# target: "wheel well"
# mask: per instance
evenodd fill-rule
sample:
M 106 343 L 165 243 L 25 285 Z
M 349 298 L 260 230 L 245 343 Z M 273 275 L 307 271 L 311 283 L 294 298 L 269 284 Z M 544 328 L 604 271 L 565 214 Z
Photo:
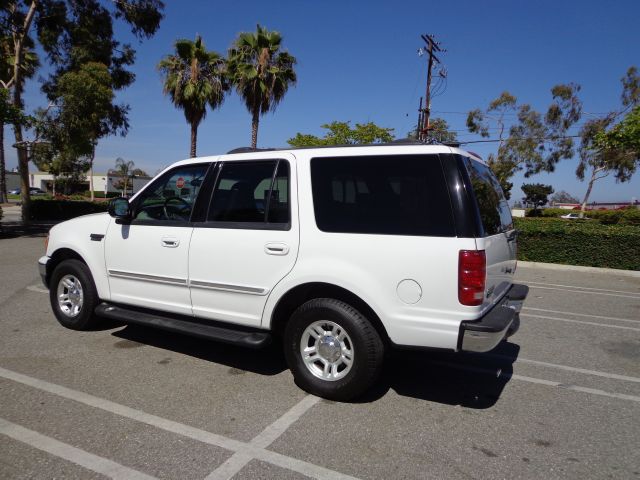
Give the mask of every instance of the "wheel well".
M 52 255 L 50 259 L 47 263 L 47 267 L 46 282 L 48 286 L 50 278 L 57 265 L 61 263 L 62 261 L 70 259 L 76 259 L 86 264 L 85 260 L 76 252 L 70 249 L 66 248 L 62 248 L 55 251 Z
M 278 302 L 272 314 L 271 321 L 271 329 L 274 334 L 281 336 L 290 317 L 297 308 L 309 300 L 316 298 L 332 298 L 345 302 L 363 314 L 373 325 L 385 343 L 389 343 L 389 339 L 386 330 L 379 317 L 369 305 L 358 296 L 346 289 L 332 284 L 316 282 L 300 285 L 288 291 Z

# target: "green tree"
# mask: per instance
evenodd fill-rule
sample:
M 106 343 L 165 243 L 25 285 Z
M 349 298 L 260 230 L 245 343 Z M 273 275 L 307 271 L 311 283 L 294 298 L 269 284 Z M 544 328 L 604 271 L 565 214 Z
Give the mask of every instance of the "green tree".
M 135 164 L 132 160 L 126 161 L 121 158 L 117 158 L 115 164 L 116 166 L 115 171 L 121 176 L 122 188 L 122 196 L 125 197 L 128 191 L 128 182 L 133 173 Z
M 636 67 L 631 66 L 622 80 L 622 93 L 621 98 L 623 108 L 618 112 L 612 112 L 604 117 L 590 120 L 584 124 L 580 132 L 581 142 L 580 151 L 580 160 L 576 172 L 577 177 L 582 180 L 589 178 L 586 192 L 582 202 L 580 217 L 583 217 L 595 182 L 613 173 L 617 182 L 629 181 L 635 172 L 640 161 L 640 78 Z M 619 123 L 615 123 L 616 119 L 626 113 Z
M 538 183 L 534 184 L 522 184 L 521 189 L 525 195 L 523 198 L 523 203 L 533 205 L 534 210 L 548 203 L 548 196 L 552 194 L 554 191 L 551 185 L 546 185 Z
M 124 136 L 128 129 L 127 113 L 128 106 L 114 104 L 113 78 L 106 65 L 95 62 L 89 62 L 80 66 L 77 71 L 69 71 L 59 77 L 50 95 L 56 102 L 58 106 L 54 115 L 48 121 L 56 126 L 48 132 L 58 136 L 63 133 L 65 144 L 61 145 L 52 138 L 47 138 L 46 134 L 42 136 L 58 149 L 62 149 L 69 162 L 75 161 L 82 159 L 82 168 L 88 163 L 90 197 L 94 201 L 93 169 L 96 147 L 102 137 L 119 133 Z
M 15 60 L 13 49 L 14 43 L 9 35 L 2 35 L 0 38 L 0 203 L 5 202 L 7 198 L 6 175 L 6 166 L 4 144 L 4 124 L 25 124 L 29 122 L 22 110 L 22 106 L 17 107 L 12 103 L 8 85 L 13 76 L 14 68 L 13 63 Z M 26 37 L 24 41 L 23 54 L 23 60 L 21 80 L 22 84 L 29 78 L 33 76 L 39 65 L 39 60 L 37 55 L 33 50 L 33 41 L 30 37 Z
M 505 91 L 490 104 L 486 111 L 476 109 L 469 112 L 467 119 L 467 127 L 471 133 L 477 133 L 484 137 L 490 137 L 490 130 L 496 130 L 498 147 L 496 154 L 489 154 L 488 163 L 502 185 L 505 195 L 509 199 L 512 183 L 508 181 L 516 172 L 524 170 L 526 178 L 541 171 L 552 172 L 559 161 L 574 156 L 574 141 L 568 134 L 569 129 L 580 119 L 582 112 L 582 105 L 577 95 L 581 87 L 575 84 L 560 84 L 551 88 L 552 102 L 544 116 L 526 104 L 518 105 L 516 97 Z M 505 116 L 516 114 L 515 122 L 507 129 Z
M 252 117 L 251 147 L 256 148 L 260 116 L 270 111 L 275 111 L 278 104 L 282 101 L 290 86 L 295 85 L 297 78 L 294 69 L 297 60 L 286 51 L 282 51 L 282 37 L 280 33 L 275 31 L 269 31 L 264 27 L 257 25 L 256 32 L 241 32 L 228 52 L 228 71 L 229 77 L 246 106 Z
M 563 190 L 553 194 L 551 198 L 551 203 L 554 204 L 565 203 L 572 204 L 576 204 L 580 201 L 575 197 L 567 192 Z
M 43 86 L 43 91 L 48 94 L 55 91 L 58 79 L 67 72 L 77 70 L 79 66 L 91 61 L 100 62 L 107 66 L 112 76 L 114 90 L 119 90 L 133 83 L 134 75 L 126 69 L 134 60 L 135 52 L 131 46 L 114 40 L 113 20 L 121 20 L 130 26 L 132 33 L 140 39 L 151 37 L 156 31 L 162 18 L 163 2 L 159 0 L 120 0 L 113 2 L 102 2 L 98 0 L 8 0 L 0 4 L 0 21 L 5 32 L 11 32 L 13 73 L 3 87 L 12 89 L 11 103 L 22 110 L 22 98 L 24 87 L 24 76 L 25 54 L 31 34 L 35 32 L 38 44 L 49 60 L 52 73 Z M 28 168 L 29 154 L 24 139 L 23 124 L 14 122 L 13 128 L 16 141 L 19 167 L 21 178 L 22 212 L 23 220 L 28 222 L 30 205 Z
M 430 121 L 428 140 L 438 143 L 453 143 L 457 142 L 457 132 L 451 131 L 448 122 L 441 118 L 432 118 Z M 417 140 L 418 136 L 417 125 L 408 133 L 407 138 Z
M 364 144 L 387 143 L 394 139 L 392 128 L 385 128 L 377 126 L 375 123 L 371 122 L 364 124 L 357 124 L 352 128 L 349 121 L 344 122 L 335 121 L 320 127 L 328 131 L 323 137 L 319 137 L 309 134 L 297 133 L 295 137 L 288 139 L 287 143 L 294 147 L 305 147 L 335 145 L 343 145 Z
M 191 131 L 190 157 L 196 156 L 198 126 L 205 117 L 208 105 L 213 111 L 222 105 L 225 93 L 229 88 L 225 73 L 225 61 L 217 52 L 207 51 L 201 37 L 197 35 L 195 41 L 180 39 L 175 42 L 175 53 L 164 57 L 158 64 L 158 68 L 164 77 L 163 93 L 168 94 L 174 106 L 183 110 L 185 118 L 190 125 Z

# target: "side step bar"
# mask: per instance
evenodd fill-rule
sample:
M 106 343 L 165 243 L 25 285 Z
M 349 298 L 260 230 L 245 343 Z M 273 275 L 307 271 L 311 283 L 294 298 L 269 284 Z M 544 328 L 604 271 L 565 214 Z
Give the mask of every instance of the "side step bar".
M 107 303 L 101 303 L 96 307 L 95 312 L 99 316 L 126 323 L 152 327 L 205 339 L 257 349 L 269 345 L 272 336 L 267 332 L 246 330 L 241 327 L 235 328 L 226 326 L 224 327 L 205 324 L 194 321 L 184 320 L 158 313 L 147 313 L 132 309 Z

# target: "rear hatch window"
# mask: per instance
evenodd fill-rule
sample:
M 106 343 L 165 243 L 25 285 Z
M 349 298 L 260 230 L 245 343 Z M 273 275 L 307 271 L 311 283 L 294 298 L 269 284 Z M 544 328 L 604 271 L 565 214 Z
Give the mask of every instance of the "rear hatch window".
M 357 156 L 313 158 L 311 162 L 312 189 L 316 222 L 319 229 L 326 232 L 435 236 L 456 236 L 449 196 L 439 157 L 435 155 L 385 155 L 381 156 Z
M 490 236 L 513 229 L 513 222 L 510 210 L 508 204 L 501 187 L 497 179 L 488 166 L 471 158 L 465 157 L 463 160 L 468 172 L 478 205 L 480 215 L 484 231 L 484 236 Z

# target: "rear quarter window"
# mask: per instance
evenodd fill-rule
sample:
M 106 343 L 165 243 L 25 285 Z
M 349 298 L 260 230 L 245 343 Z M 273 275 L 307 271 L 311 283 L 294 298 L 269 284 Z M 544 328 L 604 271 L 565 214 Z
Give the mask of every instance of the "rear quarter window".
M 383 156 L 333 157 L 315 158 L 311 160 L 312 189 L 316 222 L 319 229 L 327 232 L 427 236 L 455 236 L 455 232 L 449 196 L 439 157 L 435 155 L 387 155 Z
M 468 172 L 471 184 L 478 206 L 480 216 L 483 226 L 485 236 L 490 236 L 513 229 L 513 222 L 510 210 L 508 204 L 498 180 L 488 166 L 471 158 L 465 157 L 463 161 Z

